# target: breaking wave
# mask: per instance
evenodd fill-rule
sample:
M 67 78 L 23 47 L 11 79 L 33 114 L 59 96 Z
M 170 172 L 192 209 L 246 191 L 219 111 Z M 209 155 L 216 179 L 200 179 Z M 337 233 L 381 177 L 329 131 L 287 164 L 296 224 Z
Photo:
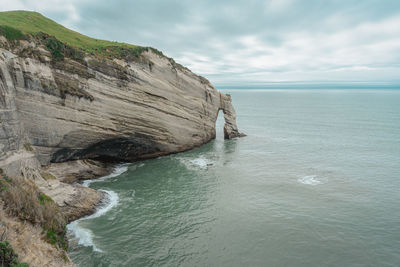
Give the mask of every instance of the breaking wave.
M 118 195 L 114 191 L 108 190 L 99 190 L 105 193 L 106 197 L 102 205 L 98 208 L 94 214 L 81 218 L 68 224 L 67 227 L 68 231 L 73 235 L 78 244 L 84 246 L 89 247 L 89 246 L 93 247 L 93 251 L 102 252 L 102 250 L 96 247 L 93 241 L 93 236 L 94 236 L 92 231 L 81 226 L 80 222 L 90 219 L 97 218 L 103 215 L 109 211 L 114 207 L 118 205 L 119 199 Z M 91 183 L 96 182 L 103 181 L 107 179 L 115 177 L 120 175 L 128 170 L 128 164 L 122 164 L 115 168 L 113 172 L 109 175 L 97 179 L 91 180 L 85 180 L 82 185 L 88 187 Z

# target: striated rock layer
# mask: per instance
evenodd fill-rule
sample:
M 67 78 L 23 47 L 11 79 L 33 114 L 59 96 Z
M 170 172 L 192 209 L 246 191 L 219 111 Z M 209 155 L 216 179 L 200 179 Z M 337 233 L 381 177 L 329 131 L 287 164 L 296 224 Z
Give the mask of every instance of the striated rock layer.
M 204 78 L 196 75 L 189 70 L 151 49 L 144 51 L 137 60 L 119 59 L 100 59 L 88 56 L 79 61 L 68 58 L 54 63 L 49 51 L 34 41 L 22 40 L 15 47 L 0 35 L 0 86 L 0 157 L 4 157 L 7 152 L 20 149 L 33 150 L 42 165 L 46 165 L 52 162 L 61 162 L 80 159 L 96 159 L 102 161 L 133 161 L 187 150 L 201 145 L 216 137 L 215 124 L 220 109 L 224 112 L 226 124 L 224 128 L 225 138 L 241 137 L 236 125 L 236 119 L 230 96 L 219 92 Z

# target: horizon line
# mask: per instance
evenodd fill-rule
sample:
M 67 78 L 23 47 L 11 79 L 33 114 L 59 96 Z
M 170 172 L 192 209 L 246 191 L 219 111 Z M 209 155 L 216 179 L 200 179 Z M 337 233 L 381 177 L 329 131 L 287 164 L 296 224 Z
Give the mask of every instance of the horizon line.
M 282 82 L 260 82 L 251 83 L 242 82 L 233 84 L 221 83 L 214 83 L 214 86 L 218 89 L 379 89 L 377 88 L 386 89 L 400 89 L 400 82 L 320 82 L 306 81 L 308 82 L 300 81 L 286 81 Z

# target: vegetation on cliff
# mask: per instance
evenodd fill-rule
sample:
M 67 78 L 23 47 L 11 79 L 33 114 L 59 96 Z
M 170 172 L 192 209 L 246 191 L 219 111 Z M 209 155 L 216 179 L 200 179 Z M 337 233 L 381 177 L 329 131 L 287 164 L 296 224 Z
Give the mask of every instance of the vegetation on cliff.
M 141 54 L 146 51 L 151 51 L 156 54 L 169 60 L 172 70 L 185 68 L 177 63 L 171 58 L 166 57 L 162 52 L 150 47 L 145 47 L 91 38 L 69 29 L 51 20 L 36 12 L 24 11 L 8 11 L 6 12 L 0 12 L 0 37 L 3 36 L 7 39 L 6 43 L 0 42 L 0 47 L 10 50 L 22 57 L 29 58 L 35 58 L 43 63 L 47 62 L 45 54 L 37 47 L 26 45 L 21 46 L 21 40 L 29 41 L 47 50 L 51 57 L 51 63 L 53 68 L 58 70 L 70 72 L 84 78 L 94 78 L 93 72 L 89 71 L 90 68 L 103 73 L 109 74 L 120 80 L 127 81 L 127 70 L 112 61 L 115 58 L 142 63 L 151 70 L 155 64 Z M 66 79 L 61 72 L 55 72 L 55 80 L 56 84 L 50 84 L 42 82 L 43 89 L 51 93 L 57 92 L 64 100 L 67 94 L 87 99 L 93 102 L 94 98 L 75 80 L 70 78 Z M 89 60 L 85 59 L 85 56 L 90 56 Z
M 18 259 L 18 254 L 16 254 L 11 246 L 8 241 L 1 241 L 0 239 L 0 266 L 22 267 L 26 267 L 30 266 L 26 263 L 21 263 Z
M 117 58 L 124 59 L 128 61 L 142 61 L 141 53 L 150 50 L 161 57 L 168 59 L 173 69 L 187 69 L 173 60 L 173 59 L 166 56 L 160 51 L 151 47 L 146 47 L 123 43 L 97 39 L 89 37 L 69 29 L 42 15 L 40 13 L 28 11 L 7 11 L 5 12 L 0 12 L 0 35 L 5 36 L 8 41 L 28 40 L 32 38 L 41 43 L 50 51 L 55 62 L 62 60 L 66 57 L 82 62 L 85 53 L 102 59 L 112 59 Z M 151 68 L 154 62 L 148 62 L 144 60 L 147 65 Z
M 66 220 L 59 210 L 57 204 L 48 196 L 41 192 L 33 181 L 24 177 L 10 178 L 0 173 L 0 196 L 4 201 L 6 209 L 9 214 L 18 218 L 23 221 L 27 221 L 33 224 L 38 224 L 44 229 L 43 238 L 53 245 L 65 250 L 68 248 L 68 243 L 65 236 L 66 232 Z
M 6 37 L 6 39 L 11 40 L 9 41 L 20 40 L 24 38 L 24 37 L 23 33 L 21 31 L 7 25 L 4 25 L 0 26 L 0 35 L 2 35 Z
M 69 29 L 51 20 L 36 12 L 24 11 L 8 11 L 6 12 L 0 12 L 0 35 L 4 36 L 9 40 L 19 40 L 28 38 L 30 36 L 37 37 L 50 36 L 51 38 L 47 40 L 46 46 L 52 53 L 54 58 L 59 60 L 63 59 L 63 54 L 64 46 L 72 48 L 80 52 L 88 53 L 92 55 L 113 58 L 138 58 L 141 53 L 150 49 L 162 56 L 162 53 L 153 48 L 140 46 L 97 39 L 89 37 Z

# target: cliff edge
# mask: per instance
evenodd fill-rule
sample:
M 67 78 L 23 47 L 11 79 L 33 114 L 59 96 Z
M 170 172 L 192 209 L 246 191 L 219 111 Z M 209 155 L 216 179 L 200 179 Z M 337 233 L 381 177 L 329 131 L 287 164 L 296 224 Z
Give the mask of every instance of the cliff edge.
M 225 119 L 224 134 L 226 139 L 244 136 L 237 130 L 236 115 L 230 96 L 217 91 L 208 80 L 195 74 L 154 48 L 144 47 L 93 39 L 70 30 L 35 12 L 13 11 L 0 13 L 0 198 L 0 229 L 3 233 L 0 237 L 9 236 L 40 236 L 54 246 L 43 245 L 33 250 L 24 242 L 11 237 L 10 242 L 22 259 L 34 266 L 68 266 L 72 264 L 66 254 L 65 224 L 94 211 L 103 197 L 101 192 L 74 184 L 77 180 L 97 177 L 109 173 L 112 169 L 111 163 L 135 161 L 189 150 L 215 139 L 217 114 L 222 110 Z M 56 225 L 47 225 L 47 218 L 58 218 Z M 27 223 L 29 227 L 18 230 L 19 225 Z M 32 214 L 27 217 L 25 210 L 31 210 Z M 32 210 L 33 202 L 36 208 Z
M 131 161 L 184 151 L 201 145 L 215 138 L 215 124 L 219 109 L 225 113 L 225 139 L 240 136 L 236 124 L 235 112 L 229 96 L 219 92 L 204 78 L 195 74 L 153 48 L 147 48 L 111 43 L 100 47 L 98 52 L 89 52 L 65 43 L 46 33 L 25 33 L 3 25 L 3 35 L 0 27 L 0 157 L 4 157 L 5 153 L 23 148 L 27 146 L 31 147 L 42 165 L 57 162 L 88 158 L 106 161 Z M 26 12 L 29 16 L 42 17 L 39 13 Z M 17 31 L 11 35 L 5 34 L 13 30 Z

